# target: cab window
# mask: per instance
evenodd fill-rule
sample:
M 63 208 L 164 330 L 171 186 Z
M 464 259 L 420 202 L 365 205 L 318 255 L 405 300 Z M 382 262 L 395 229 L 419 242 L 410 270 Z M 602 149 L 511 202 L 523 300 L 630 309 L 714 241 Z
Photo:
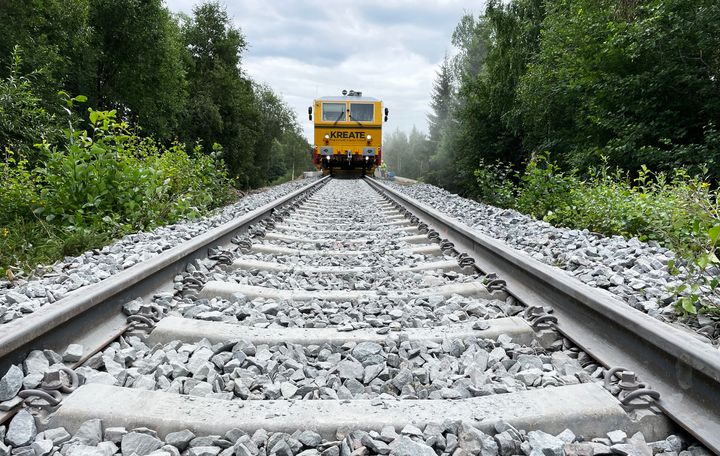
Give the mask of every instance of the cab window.
M 351 103 L 350 108 L 350 118 L 351 120 L 363 122 L 364 121 L 373 121 L 374 113 L 374 105 L 370 104 Z
M 345 103 L 323 103 L 323 108 L 322 117 L 323 121 L 332 121 L 330 122 L 344 121 L 346 113 L 346 107 Z

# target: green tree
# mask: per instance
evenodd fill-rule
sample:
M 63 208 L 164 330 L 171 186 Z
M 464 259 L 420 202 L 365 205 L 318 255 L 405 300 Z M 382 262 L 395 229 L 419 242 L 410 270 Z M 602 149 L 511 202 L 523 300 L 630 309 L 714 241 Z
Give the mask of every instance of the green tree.
M 409 146 L 407 134 L 398 129 L 388 134 L 384 135 L 383 142 L 383 161 L 387 164 L 389 171 L 393 171 L 399 175 L 403 175 L 404 167 L 406 165 L 405 160 Z
M 720 176 L 720 145 L 717 122 L 720 117 L 720 4 L 713 0 L 651 0 L 640 2 L 608 0 L 563 0 L 551 3 L 543 27 L 541 50 L 521 82 L 519 110 L 526 129 L 526 147 L 530 150 L 552 149 L 565 164 L 581 167 L 598 163 L 600 156 L 607 156 L 610 164 L 633 170 L 646 163 L 651 169 L 670 169 L 676 166 L 708 164 L 714 176 Z
M 188 143 L 199 142 L 206 146 L 217 142 L 223 146 L 225 161 L 233 177 L 237 178 L 240 185 L 247 188 L 262 183 L 254 164 L 256 142 L 259 134 L 257 127 L 260 115 L 251 81 L 241 73 L 241 56 L 247 46 L 245 38 L 240 30 L 233 26 L 225 9 L 217 1 L 197 5 L 193 10 L 193 16 L 183 18 L 182 29 L 183 42 L 188 51 L 187 60 L 188 98 L 182 124 L 182 139 Z
M 72 87 L 77 80 L 82 79 L 87 69 L 84 63 L 91 51 L 91 29 L 88 23 L 89 0 L 1 0 L 0 5 L 0 50 L 0 77 L 8 77 L 13 49 L 18 45 L 23 51 L 23 61 L 20 70 L 23 74 L 33 73 L 33 81 L 34 91 L 39 98 L 45 109 L 57 109 L 57 91 L 64 86 L 73 94 Z
M 422 177 L 429 169 L 429 164 L 432 153 L 432 149 L 431 144 L 428 139 L 427 135 L 420 131 L 414 125 L 408 138 L 408 148 L 406 158 L 407 167 L 404 177 L 416 179 Z
M 449 58 L 446 54 L 436 75 L 432 90 L 430 107 L 432 111 L 428 116 L 428 125 L 430 146 L 432 150 L 436 150 L 440 142 L 442 132 L 446 127 L 449 117 L 454 95 L 452 64 Z
M 544 15 L 543 0 L 517 0 L 507 3 L 493 0 L 488 3 L 484 15 L 478 18 L 468 15 L 462 18 L 453 34 L 453 43 L 459 51 L 453 63 L 458 83 L 457 99 L 452 103 L 432 162 L 432 170 L 429 180 L 454 190 L 472 193 L 477 181 L 474 170 L 484 163 L 505 162 L 518 165 L 527 157 L 522 148 L 523 140 L 522 124 L 516 110 L 518 84 L 530 61 L 539 48 L 540 29 Z
M 178 129 L 178 118 L 184 107 L 186 99 L 186 83 L 183 62 L 183 48 L 177 23 L 161 0 L 93 0 L 91 4 L 89 22 L 93 29 L 93 43 L 97 48 L 93 60 L 94 75 L 90 86 L 84 87 L 81 82 L 78 87 L 91 96 L 91 102 L 104 109 L 116 109 L 121 117 L 129 119 L 160 139 L 174 139 Z
M 16 46 L 12 54 L 12 58 L 9 68 L 10 72 L 7 78 L 0 79 L 0 150 L 4 155 L 8 150 L 18 154 L 20 159 L 24 159 L 33 162 L 37 161 L 37 154 L 34 145 L 43 141 L 55 141 L 60 135 L 62 131 L 60 121 L 55 114 L 48 112 L 44 107 L 43 101 L 35 92 L 35 88 L 31 79 L 35 74 L 25 75 L 21 72 L 22 60 L 20 48 Z
M 255 85 L 255 101 L 259 114 L 257 127 L 257 139 L 254 146 L 254 157 L 253 164 L 255 169 L 250 184 L 254 186 L 265 184 L 282 176 L 287 172 L 285 158 L 286 151 L 282 140 L 286 132 L 293 131 L 296 124 L 294 113 L 270 88 L 264 85 Z

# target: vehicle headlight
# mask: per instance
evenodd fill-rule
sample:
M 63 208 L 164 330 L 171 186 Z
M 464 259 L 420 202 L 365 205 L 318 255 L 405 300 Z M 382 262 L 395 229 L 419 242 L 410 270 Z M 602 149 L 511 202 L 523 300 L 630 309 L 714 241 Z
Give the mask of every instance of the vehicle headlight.
M 329 134 L 325 134 L 327 135 L 324 135 L 324 139 L 328 140 L 330 139 Z
M 367 135 L 367 140 L 370 141 L 372 140 L 372 135 Z

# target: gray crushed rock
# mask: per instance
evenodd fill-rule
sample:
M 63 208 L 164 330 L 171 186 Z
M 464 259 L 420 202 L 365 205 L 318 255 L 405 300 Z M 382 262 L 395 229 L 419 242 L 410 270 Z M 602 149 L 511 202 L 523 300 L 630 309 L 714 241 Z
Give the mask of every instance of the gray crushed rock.
M 34 417 L 26 410 L 23 409 L 15 415 L 12 420 L 11 420 L 4 439 L 6 444 L 11 445 L 14 447 L 21 447 L 31 444 L 34 440 L 37 434 L 37 430 Z
M 642 242 L 635 238 L 628 239 L 618 236 L 607 237 L 584 230 L 560 228 L 512 210 L 503 209 L 473 201 L 428 184 L 419 184 L 407 186 L 388 183 L 395 189 L 465 223 L 475 229 L 527 254 L 544 263 L 563 269 L 571 275 L 591 286 L 605 289 L 620 300 L 637 309 L 663 321 L 678 323 L 679 318 L 673 304 L 673 299 L 667 288 L 681 284 L 683 276 L 673 276 L 668 271 L 667 265 L 669 260 L 676 260 L 676 254 L 654 241 Z M 720 316 L 698 315 L 682 323 L 693 329 L 702 340 L 718 345 L 720 338 Z M 711 276 L 720 274 L 720 270 L 710 268 L 708 272 Z
M 122 437 L 121 442 L 121 450 L 123 456 L 130 456 L 135 453 L 138 456 L 145 456 L 160 448 L 162 445 L 162 441 L 155 437 L 141 432 L 129 432 Z
M 23 370 L 17 366 L 12 365 L 0 380 L 0 402 L 9 400 L 16 396 L 19 391 L 22 387 L 23 379 L 24 377 Z
M 275 399 L 372 399 L 376 398 L 427 399 L 455 399 L 522 391 L 527 389 L 566 385 L 600 380 L 601 371 L 596 364 L 588 362 L 577 349 L 562 350 L 562 345 L 555 351 L 542 348 L 535 342 L 530 346 L 520 346 L 506 336 L 500 336 L 497 341 L 472 338 L 461 340 L 446 340 L 441 343 L 410 341 L 405 333 L 390 333 L 382 344 L 367 342 L 338 345 L 327 344 L 306 346 L 287 343 L 279 345 L 257 345 L 241 340 L 232 344 L 211 344 L 206 340 L 193 344 L 176 341 L 160 346 L 149 347 L 136 336 L 122 338 L 91 359 L 91 365 L 78 368 L 75 372 L 88 383 L 95 382 L 100 374 L 112 375 L 114 385 L 207 397 L 248 400 Z
M 0 425 L 0 454 L 25 456 L 57 454 L 76 456 L 112 456 L 120 453 L 124 456 L 181 456 L 281 456 L 358 456 L 393 455 L 416 456 L 482 455 L 487 456 L 523 454 L 536 456 L 572 454 L 577 455 L 622 454 L 628 455 L 703 456 L 711 454 L 682 435 L 670 435 L 665 440 L 647 443 L 641 432 L 625 438 L 612 445 L 609 437 L 599 437 L 589 441 L 577 436 L 570 430 L 554 435 L 537 430 L 528 432 L 517 429 L 505 422 L 497 422 L 493 433 L 484 432 L 473 427 L 472 423 L 446 420 L 421 426 L 409 424 L 399 431 L 388 425 L 380 431 L 338 428 L 333 440 L 328 440 L 311 430 L 298 429 L 292 433 L 272 432 L 261 429 L 251 432 L 233 428 L 222 435 L 195 436 L 189 429 L 179 429 L 162 437 L 149 428 L 128 429 L 104 426 L 100 419 L 82 423 L 81 430 L 72 436 L 63 428 L 51 429 L 23 441 L 21 445 L 13 445 L 1 432 L 4 428 Z M 105 437 L 99 441 L 89 443 L 86 437 L 90 428 L 94 439 L 99 431 Z M 23 410 L 22 421 L 33 420 L 32 415 Z M 620 433 L 613 433 L 614 439 Z
M 450 340 L 438 344 L 410 342 L 400 331 L 406 327 L 425 327 L 462 321 L 477 321 L 518 314 L 523 309 L 512 300 L 482 300 L 460 296 L 398 299 L 382 298 L 351 303 L 335 302 L 285 303 L 237 296 L 232 300 L 202 300 L 193 295 L 188 278 L 212 280 L 232 279 L 276 288 L 335 289 L 351 287 L 382 291 L 405 287 L 431 287 L 468 279 L 463 274 L 396 274 L 386 269 L 371 277 L 317 276 L 295 272 L 282 276 L 254 271 L 228 272 L 211 261 L 197 261 L 176 278 L 174 292 L 156 294 L 152 300 L 168 314 L 264 327 L 336 327 L 339 331 L 371 327 L 390 332 L 383 343 L 304 346 L 285 344 L 281 346 L 256 345 L 240 340 L 228 346 L 201 341 L 195 344 L 174 342 L 151 348 L 132 334 L 119 339 L 76 370 L 82 380 L 135 388 L 170 391 L 182 394 L 240 400 L 255 399 L 454 399 L 599 380 L 603 369 L 560 337 L 545 346 L 522 347 L 503 335 L 496 341 L 478 339 Z M 628 437 L 623 431 L 588 441 L 567 430 L 555 436 L 538 430 L 519 431 L 507 423 L 497 423 L 494 432 L 486 433 L 467 423 L 447 421 L 420 426 L 409 424 L 401 429 L 383 428 L 381 432 L 339 428 L 334 439 L 329 441 L 314 432 L 301 428 L 291 434 L 260 430 L 250 433 L 235 428 L 222 436 L 197 436 L 185 428 L 162 437 L 148 428 L 129 429 L 105 426 L 98 420 L 89 420 L 72 436 L 60 427 L 34 436 L 22 446 L 15 446 L 7 439 L 21 437 L 20 424 L 3 436 L 0 426 L 0 456 L 6 450 L 14 456 L 47 456 L 56 452 L 65 456 L 112 456 L 122 451 L 123 456 L 361 456 L 394 454 L 455 455 L 667 454 L 686 456 L 704 455 L 706 450 L 682 436 L 672 435 L 663 441 L 646 443 L 641 433 Z M 391 254 L 403 245 L 380 239 L 369 255 L 346 262 L 301 255 L 295 259 L 306 264 L 376 266 L 384 254 L 396 267 L 434 259 L 423 255 Z M 39 383 L 43 372 L 59 367 L 69 352 L 81 352 L 76 346 L 60 355 L 49 350 L 33 352 L 21 369 L 23 384 Z M 125 304 L 126 313 L 136 313 L 144 303 L 139 300 Z M 373 214 L 359 210 L 353 214 L 359 222 Z M 294 248 L 313 250 L 306 245 L 288 243 Z M 327 196 L 339 190 L 326 185 Z M 357 198 L 367 196 L 358 189 Z
M 196 236 L 242 215 L 309 184 L 312 180 L 296 180 L 251 194 L 234 203 L 218 209 L 208 216 L 193 220 L 182 221 L 178 223 L 157 228 L 149 232 L 141 232 L 128 235 L 110 245 L 87 252 L 77 257 L 68 257 L 50 266 L 38 269 L 30 279 L 17 278 L 12 282 L 0 280 L 0 325 L 8 323 L 58 300 L 72 292 L 105 279 L 136 264 L 149 259 Z

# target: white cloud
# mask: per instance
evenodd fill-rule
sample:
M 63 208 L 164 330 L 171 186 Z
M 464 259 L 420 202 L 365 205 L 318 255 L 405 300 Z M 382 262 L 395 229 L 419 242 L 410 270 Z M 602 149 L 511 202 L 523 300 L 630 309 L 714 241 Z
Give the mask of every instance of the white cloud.
M 245 71 L 256 80 L 267 83 L 294 108 L 309 140 L 312 130 L 305 112 L 315 96 L 336 95 L 343 89 L 361 90 L 364 95 L 381 98 L 391 112 L 388 130 L 400 129 L 408 131 L 414 126 L 426 131 L 426 116 L 429 110 L 430 93 L 436 69 L 451 46 L 451 34 L 457 22 L 465 12 L 480 13 L 483 2 L 464 0 L 438 0 L 418 2 L 407 0 L 381 0 L 355 1 L 285 0 L 281 1 L 240 0 L 227 2 L 227 11 L 246 36 L 250 47 L 243 60 Z M 175 12 L 191 13 L 193 0 L 167 0 L 168 7 Z

